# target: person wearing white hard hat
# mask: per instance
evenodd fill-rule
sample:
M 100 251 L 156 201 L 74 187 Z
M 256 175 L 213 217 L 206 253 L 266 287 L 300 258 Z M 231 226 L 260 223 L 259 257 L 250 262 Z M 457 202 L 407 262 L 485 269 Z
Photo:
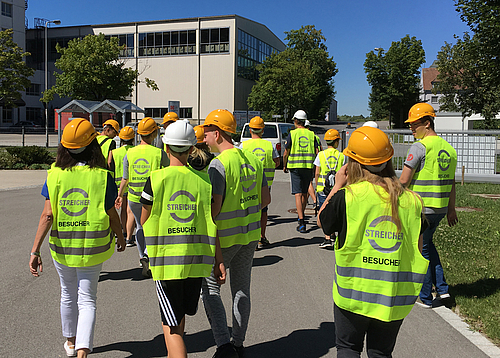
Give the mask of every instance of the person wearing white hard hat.
M 316 213 L 319 209 L 319 204 L 318 206 L 315 190 L 313 185 L 313 181 L 312 180 L 309 186 L 306 201 L 307 204 L 309 200 L 309 197 L 311 197 L 313 201 L 313 206 Z M 310 121 L 306 119 L 304 126 L 306 128 L 310 130 L 314 133 L 315 140 L 318 147 L 318 152 L 322 151 L 322 148 L 320 138 L 309 128 L 310 126 Z
M 314 174 L 313 162 L 319 150 L 314 133 L 304 127 L 307 116 L 303 110 L 297 110 L 294 115 L 294 121 L 295 129 L 291 131 L 286 142 L 283 160 L 283 170 L 286 174 L 290 169 L 291 185 L 291 191 L 295 198 L 298 217 L 298 225 L 296 229 L 301 233 L 307 233 L 304 216 L 304 212 L 307 201 L 308 190 Z
M 368 121 L 364 123 L 363 126 L 366 126 L 374 128 L 378 128 L 378 124 L 374 121 Z
M 170 166 L 153 172 L 147 180 L 140 201 L 143 207 L 141 218 L 149 254 L 150 266 L 158 297 L 165 341 L 169 357 L 187 357 L 187 352 L 183 337 L 185 325 L 185 315 L 194 315 L 197 309 L 203 278 L 210 276 L 212 269 L 219 273 L 217 277 L 225 278 L 225 272 L 216 226 L 211 217 L 211 185 L 208 175 L 195 170 L 188 165 L 188 158 L 197 142 L 194 130 L 188 121 L 179 120 L 168 126 L 162 139 L 170 159 Z

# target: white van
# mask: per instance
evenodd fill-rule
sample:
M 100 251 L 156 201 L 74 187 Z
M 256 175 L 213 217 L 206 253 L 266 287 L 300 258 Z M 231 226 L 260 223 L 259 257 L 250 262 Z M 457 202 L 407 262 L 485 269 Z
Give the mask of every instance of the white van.
M 265 122 L 265 126 L 264 131 L 262 138 L 267 140 L 271 142 L 276 149 L 280 157 L 280 163 L 282 163 L 282 160 L 285 149 L 286 140 L 291 130 L 294 129 L 294 125 L 289 123 L 269 122 Z M 249 129 L 247 122 L 243 128 L 241 136 L 241 142 L 251 139 L 250 127 Z

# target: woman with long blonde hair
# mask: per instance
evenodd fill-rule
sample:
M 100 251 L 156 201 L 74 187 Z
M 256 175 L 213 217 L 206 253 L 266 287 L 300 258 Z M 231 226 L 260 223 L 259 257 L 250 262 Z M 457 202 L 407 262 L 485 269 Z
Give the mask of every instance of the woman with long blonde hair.
M 421 254 L 422 240 L 421 234 L 426 225 L 422 212 L 422 200 L 417 194 L 405 188 L 399 181 L 394 171 L 391 161 L 394 151 L 387 135 L 377 128 L 361 127 L 353 132 L 347 147 L 343 152 L 350 159 L 336 175 L 334 187 L 320 210 L 318 222 L 327 236 L 339 232 L 335 247 L 335 265 L 333 291 L 337 357 L 347 357 L 360 356 L 366 335 L 368 357 L 391 357 L 399 329 L 405 316 L 410 312 L 419 294 L 428 264 Z

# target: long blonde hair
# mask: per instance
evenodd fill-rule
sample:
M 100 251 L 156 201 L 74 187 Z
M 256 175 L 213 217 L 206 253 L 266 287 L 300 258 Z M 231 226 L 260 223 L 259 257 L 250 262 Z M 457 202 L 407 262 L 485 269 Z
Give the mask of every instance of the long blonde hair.
M 410 192 L 422 202 L 422 200 L 413 192 L 403 186 L 397 177 L 390 159 L 385 167 L 380 173 L 372 173 L 361 164 L 350 157 L 347 168 L 347 184 L 349 185 L 366 181 L 374 185 L 379 186 L 389 194 L 389 201 L 391 205 L 391 216 L 399 232 L 401 231 L 402 226 L 398 211 L 398 206 L 399 197 L 405 192 Z M 377 194 L 383 199 L 380 191 L 376 189 Z

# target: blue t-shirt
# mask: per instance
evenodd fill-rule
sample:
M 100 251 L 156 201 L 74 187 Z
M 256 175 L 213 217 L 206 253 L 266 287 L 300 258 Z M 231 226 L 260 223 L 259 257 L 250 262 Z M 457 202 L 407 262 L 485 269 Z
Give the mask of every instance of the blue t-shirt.
M 118 194 L 118 191 L 115 183 L 113 178 L 110 173 L 108 173 L 107 178 L 106 188 L 105 201 L 105 210 L 107 211 L 110 209 L 114 207 L 114 204 Z M 48 200 L 50 199 L 49 197 L 49 193 L 47 185 L 47 181 L 46 180 L 42 189 L 41 194 L 43 196 Z

